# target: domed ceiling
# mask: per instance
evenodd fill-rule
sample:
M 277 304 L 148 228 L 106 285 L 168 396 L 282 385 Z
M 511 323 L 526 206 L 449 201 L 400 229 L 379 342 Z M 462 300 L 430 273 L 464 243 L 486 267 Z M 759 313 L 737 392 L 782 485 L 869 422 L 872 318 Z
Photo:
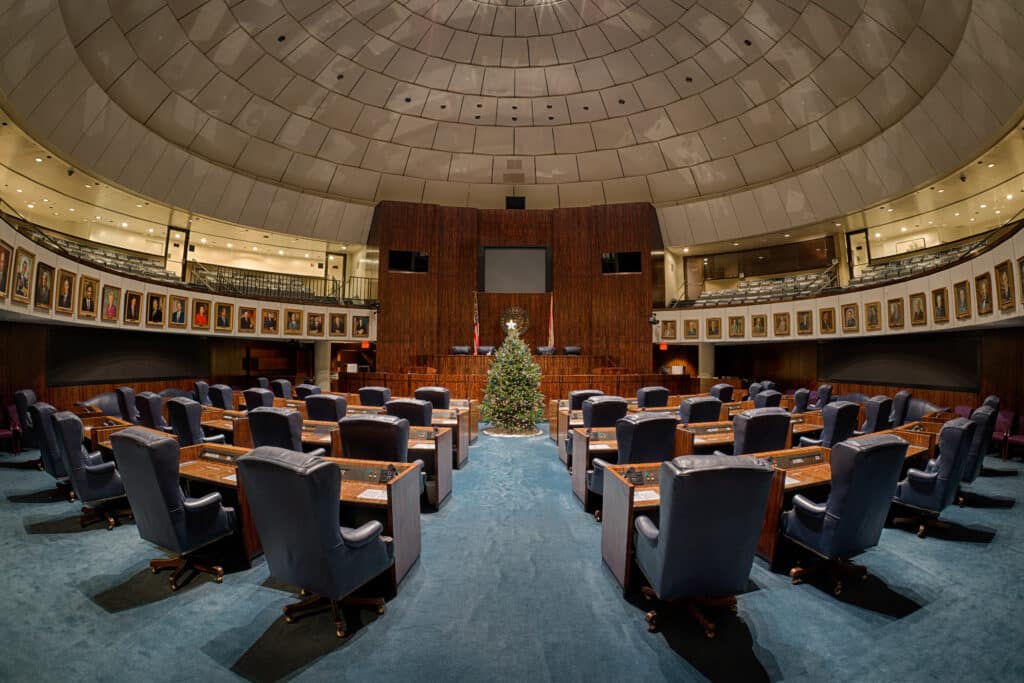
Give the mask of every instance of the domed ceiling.
M 503 207 L 506 194 L 526 195 L 528 209 L 646 200 L 657 204 L 667 244 L 694 244 L 783 229 L 863 209 L 956 169 L 991 145 L 1018 118 L 1024 93 L 1024 52 L 1019 42 L 1024 19 L 1012 3 L 935 0 L 702 0 L 240 0 L 0 0 L 0 84 L 5 108 L 33 137 L 71 162 L 118 184 L 187 210 L 260 227 L 319 234 L 319 223 L 343 226 L 327 239 L 359 240 L 376 202 L 384 199 L 486 207 Z

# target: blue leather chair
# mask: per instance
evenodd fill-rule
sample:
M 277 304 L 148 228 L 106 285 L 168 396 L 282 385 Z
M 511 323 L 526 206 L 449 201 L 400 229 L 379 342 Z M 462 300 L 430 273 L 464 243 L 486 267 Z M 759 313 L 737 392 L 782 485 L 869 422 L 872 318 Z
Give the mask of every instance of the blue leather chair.
M 288 585 L 296 586 L 309 595 L 301 601 L 283 607 L 286 620 L 290 624 L 303 612 L 330 603 L 337 638 L 345 635 L 345 625 L 339 606 L 350 594 L 392 566 L 394 561 L 392 540 L 382 535 L 383 525 L 378 520 L 368 521 L 357 528 L 340 527 L 338 523 L 340 511 L 339 492 L 342 478 L 340 466 L 304 453 L 262 446 L 239 458 L 237 462 L 239 480 L 245 488 L 249 505 L 272 577 Z M 380 615 L 384 610 L 384 599 L 346 599 L 347 604 L 373 606 Z
M 744 400 L 753 400 L 756 395 L 760 393 L 763 389 L 763 385 L 759 382 L 754 382 L 749 385 L 747 390 L 747 394 Z
M 792 430 L 790 414 L 781 408 L 756 408 L 741 412 L 733 420 L 734 441 L 733 446 L 733 455 L 752 454 L 783 449 L 787 448 Z M 725 454 L 715 451 L 719 455 Z
M 22 446 L 25 448 L 38 448 L 39 438 L 31 415 L 28 410 L 30 406 L 35 404 L 38 400 L 34 391 L 30 389 L 19 390 L 14 393 L 15 407 L 22 430 Z
M 537 346 L 536 351 L 537 355 L 547 356 L 551 356 L 555 354 L 555 346 Z
M 271 382 L 271 389 L 276 397 L 288 400 L 292 399 L 292 385 L 290 381 L 286 379 L 276 379 Z
M 821 411 L 823 426 L 820 438 L 800 437 L 799 446 L 821 446 L 829 448 L 851 437 L 856 429 L 859 415 L 859 406 L 855 403 L 843 401 L 838 401 L 827 404 Z
M 171 387 L 168 387 L 156 393 L 161 399 L 167 399 L 181 397 L 192 399 L 194 399 L 194 392 Z
M 117 524 L 117 515 L 128 513 L 124 487 L 114 462 L 105 462 L 99 452 L 88 453 L 83 445 L 84 430 L 81 420 L 74 414 L 68 411 L 60 411 L 51 416 L 61 458 L 73 490 L 83 506 L 80 521 L 82 527 L 97 521 L 105 520 L 109 531 Z
M 673 458 L 677 420 L 669 413 L 653 412 L 629 414 L 615 422 L 616 432 L 617 452 L 613 462 L 596 457 L 592 459 L 592 469 L 587 471 L 586 484 L 588 489 L 598 495 L 603 495 L 603 481 L 605 468 L 611 464 L 631 464 L 659 462 Z M 600 509 L 596 514 L 600 519 Z
M 256 388 L 250 388 L 242 392 L 246 406 L 246 410 L 251 410 L 261 407 L 273 407 L 274 395 L 272 391 L 268 389 Z
M 915 468 L 910 468 L 905 479 L 898 483 L 893 501 L 912 510 L 918 519 L 917 536 L 924 538 L 929 527 L 943 526 L 938 519 L 939 515 L 956 498 L 963 471 L 967 463 L 969 451 L 978 426 L 975 422 L 962 417 L 945 422 L 940 432 L 937 446 L 938 456 L 929 461 L 923 471 Z M 898 518 L 894 521 L 898 524 L 903 520 Z
M 901 390 L 893 397 L 892 411 L 890 415 L 890 423 L 892 427 L 899 427 L 905 423 L 911 395 L 910 391 Z
M 995 395 L 987 395 L 983 401 L 982 405 L 992 407 L 997 414 L 1000 407 L 1000 400 L 999 396 Z
M 414 394 L 414 399 L 429 401 L 434 409 L 445 410 L 450 409 L 450 402 L 451 398 L 449 389 L 439 386 L 425 386 L 415 389 Z
M 270 380 L 264 376 L 259 376 L 256 381 L 256 387 L 264 389 L 271 389 Z
M 89 408 L 91 413 L 101 415 L 121 418 L 121 412 L 118 401 L 117 394 L 113 392 L 103 392 L 83 401 L 79 401 L 74 405 Z
M 392 462 L 409 462 L 408 445 L 410 424 L 407 419 L 391 415 L 359 414 L 345 417 L 339 423 L 343 457 L 347 458 L 385 461 Z M 418 459 L 413 461 L 419 465 L 421 473 L 421 494 L 426 490 L 426 479 L 436 476 L 432 464 L 428 466 L 423 460 Z
M 755 408 L 779 407 L 781 403 L 782 394 L 774 389 L 765 389 L 753 397 Z
M 810 394 L 809 390 L 805 388 L 799 388 L 794 393 L 794 406 L 792 412 L 794 414 L 807 413 Z
M 210 387 L 209 392 L 212 405 L 217 408 L 228 410 L 234 410 L 234 402 L 233 391 L 230 386 L 223 384 L 215 384 Z
M 494 354 L 495 347 L 492 345 L 480 345 L 477 349 L 478 355 L 487 356 Z
M 589 389 L 582 390 L 576 390 L 570 391 L 568 396 L 569 408 L 570 411 L 581 410 L 584 401 L 592 397 L 604 395 L 604 391 Z
M 679 421 L 684 425 L 720 421 L 722 401 L 710 396 L 691 396 L 681 401 L 679 409 Z
M 725 383 L 720 383 L 711 387 L 709 391 L 710 395 L 724 403 L 732 401 L 733 397 L 734 388 L 731 384 Z
M 375 386 L 367 386 L 359 389 L 358 392 L 360 399 L 360 404 L 366 406 L 376 406 L 383 407 L 391 398 L 391 391 L 387 387 Z
M 762 391 L 771 390 L 776 390 L 776 384 L 774 381 L 766 380 L 761 380 Z
M 163 402 L 160 396 L 152 392 L 146 391 L 137 395 L 135 399 L 135 404 L 139 417 L 139 421 L 141 425 L 154 429 L 169 432 L 173 432 L 172 428 L 167 423 L 163 416 Z
M 830 403 L 832 400 L 832 384 L 820 384 L 817 390 L 817 399 L 814 404 L 809 408 L 812 410 L 819 410 Z
M 635 556 L 637 564 L 650 585 L 642 590 L 649 597 L 665 601 L 685 600 L 693 617 L 703 626 L 707 637 L 714 637 L 716 625 L 701 612 L 701 606 L 736 606 L 735 595 L 746 590 L 766 508 L 773 472 L 771 465 L 758 458 L 709 455 L 692 455 L 664 462 L 660 469 L 660 518 L 657 524 L 645 514 L 636 518 Z M 657 629 L 657 612 L 653 610 L 646 615 L 649 631 Z
M 890 428 L 889 418 L 892 412 L 892 400 L 886 396 L 882 395 L 877 395 L 869 399 L 864 403 L 865 413 L 865 421 L 860 427 L 860 433 L 872 433 L 885 430 Z
M 168 418 L 174 432 L 178 437 L 180 446 L 189 446 L 204 443 L 225 443 L 225 435 L 221 434 L 207 436 L 202 429 L 201 420 L 202 406 L 196 401 L 184 398 L 177 398 L 167 401 Z
M 299 411 L 287 408 L 259 407 L 248 412 L 248 418 L 254 447 L 270 446 L 302 452 L 302 416 Z M 311 451 L 312 454 L 323 456 L 325 453 L 323 448 Z
M 169 580 L 172 592 L 184 584 L 180 580 L 187 570 L 192 577 L 198 572 L 212 574 L 217 583 L 221 583 L 224 571 L 220 566 L 208 564 L 197 558 L 197 552 L 233 533 L 236 521 L 234 509 L 223 507 L 221 494 L 214 492 L 197 499 L 185 497 L 179 482 L 179 446 L 173 438 L 137 428 L 129 428 L 111 435 L 111 442 L 126 493 L 141 538 L 173 554 L 175 558 L 152 560 L 149 565 L 153 573 L 166 569 L 174 570 Z
M 571 345 L 563 347 L 563 351 L 564 355 L 572 355 L 577 356 L 581 354 L 582 350 L 581 346 L 574 345 Z
M 911 397 L 908 402 L 907 411 L 905 417 L 905 422 L 911 422 L 919 420 L 925 415 L 944 410 L 944 408 L 926 400 L 914 397 Z
M 305 400 L 308 419 L 316 421 L 329 421 L 336 422 L 345 417 L 347 410 L 347 399 L 343 396 L 335 394 L 317 394 L 309 397 Z
M 135 401 L 136 393 L 131 387 L 120 387 L 115 390 L 116 395 L 121 418 L 135 424 L 140 424 L 140 417 L 136 408 Z
M 614 396 L 600 395 L 592 396 L 583 401 L 582 406 L 583 429 L 604 428 L 615 426 L 617 420 L 625 416 L 628 412 L 628 404 L 622 397 Z M 567 455 L 567 464 L 571 471 L 573 444 L 572 433 L 570 429 L 565 436 L 565 448 Z
M 52 417 L 57 411 L 53 406 L 46 402 L 38 401 L 28 407 L 28 414 L 36 428 L 37 446 L 40 452 L 40 461 L 45 472 L 54 478 L 59 492 L 73 501 L 76 495 L 70 485 L 68 474 L 61 457 L 54 429 Z
M 637 392 L 637 407 L 642 408 L 664 407 L 667 406 L 670 393 L 667 388 L 660 386 L 649 386 L 640 388 Z
M 966 462 L 962 474 L 961 481 L 968 483 L 973 482 L 981 472 L 985 456 L 989 453 L 995 422 L 996 412 L 991 406 L 983 405 L 973 411 L 970 418 L 971 422 L 976 423 L 976 430 L 970 446 Z
M 432 417 L 432 405 L 429 401 L 414 399 L 393 399 L 386 402 L 385 409 L 387 415 L 391 415 L 408 420 L 410 426 L 425 427 L 431 425 Z
M 468 355 L 472 352 L 472 347 L 468 345 L 455 345 L 451 347 L 451 353 L 454 355 Z
M 194 382 L 194 394 L 193 392 L 194 399 L 202 405 L 213 406 L 209 394 L 209 384 L 202 380 Z
M 787 537 L 827 562 L 809 567 L 794 567 L 790 573 L 793 583 L 799 583 L 812 573 L 824 567 L 830 570 L 835 595 L 841 595 L 843 573 L 852 573 L 863 578 L 868 574 L 865 567 L 850 563 L 849 559 L 878 543 L 905 459 L 908 443 L 894 434 L 864 436 L 842 442 L 833 447 L 830 454 L 831 474 L 831 489 L 826 503 L 816 504 L 798 493 L 793 500 L 793 508 L 782 515 L 782 532 Z
M 312 395 L 322 394 L 321 388 L 314 384 L 298 384 L 294 390 L 296 399 L 300 400 L 304 400 Z

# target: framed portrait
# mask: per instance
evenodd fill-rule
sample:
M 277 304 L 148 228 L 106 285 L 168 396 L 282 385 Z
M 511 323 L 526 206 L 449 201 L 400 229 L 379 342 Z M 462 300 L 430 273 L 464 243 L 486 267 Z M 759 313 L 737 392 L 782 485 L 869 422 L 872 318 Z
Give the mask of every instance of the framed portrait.
M 285 320 L 284 333 L 291 335 L 301 335 L 303 332 L 303 311 L 300 309 L 285 309 Z
M 166 296 L 161 294 L 152 293 L 148 293 L 146 305 L 146 325 L 154 327 L 163 327 L 166 315 Z
M 933 321 L 937 323 L 944 323 L 949 321 L 948 298 L 948 292 L 946 288 L 942 287 L 932 291 L 932 313 Z
M 830 308 L 819 309 L 819 329 L 821 334 L 834 334 L 836 330 L 835 323 L 835 309 L 830 307 Z
M 38 309 L 48 310 L 52 309 L 54 290 L 54 275 L 55 269 L 51 266 L 41 262 L 37 265 L 35 288 L 34 307 Z
M 773 332 L 774 336 L 790 336 L 790 315 L 787 311 L 786 313 L 777 313 L 773 314 Z
M 728 323 L 728 336 L 731 338 L 742 338 L 745 334 L 745 320 L 743 316 L 729 316 Z
M 865 331 L 880 331 L 882 326 L 881 323 L 880 302 L 870 302 L 865 304 Z
M 706 321 L 706 337 L 710 339 L 721 339 L 721 318 L 708 318 Z
M 889 329 L 899 329 L 905 327 L 904 302 L 902 298 L 890 299 L 887 302 L 887 321 Z
M 360 337 L 364 338 L 369 336 L 369 326 L 370 328 L 369 316 L 364 315 L 360 316 L 352 315 L 352 322 L 353 326 L 352 335 L 354 337 Z
M 191 329 L 210 330 L 210 315 L 211 305 L 209 300 L 197 299 L 192 299 L 192 308 Z
M 699 339 L 699 327 L 698 320 L 694 319 L 688 319 L 683 322 L 683 326 L 684 339 Z
M 320 313 L 309 313 L 307 317 L 307 326 L 306 333 L 310 336 L 324 336 L 324 314 Z
M 77 275 L 70 271 L 59 269 L 57 276 L 57 292 L 55 304 L 55 309 L 57 312 L 70 315 L 74 313 L 75 305 L 75 287 Z
M 35 255 L 19 247 L 15 254 L 13 280 L 11 300 L 26 304 L 30 303 L 32 288 L 32 280 L 35 263 Z
M 926 304 L 924 292 L 909 295 L 910 317 L 910 322 L 912 326 L 921 326 L 927 324 Z
M 767 314 L 757 314 L 751 316 L 751 337 L 767 337 Z
M 345 336 L 347 327 L 347 315 L 342 313 L 331 313 L 329 316 L 329 334 L 332 336 Z
M 993 313 L 992 286 L 991 277 L 989 273 L 985 273 L 975 278 L 975 288 L 977 312 L 980 315 L 987 315 Z
M 660 324 L 660 338 L 664 340 L 677 340 L 677 323 L 673 320 L 663 320 Z
M 262 309 L 261 322 L 261 332 L 265 334 L 277 334 L 279 330 L 279 310 L 273 309 Z
M 142 298 L 142 292 L 130 291 L 125 291 L 124 316 L 124 322 L 128 324 L 139 324 L 141 320 Z
M 78 304 L 78 318 L 84 318 L 95 319 L 97 312 L 97 303 L 100 290 L 99 280 L 88 276 L 82 275 L 80 281 Z
M 956 319 L 961 320 L 969 318 L 971 315 L 970 290 L 969 281 L 965 280 L 954 284 L 953 288 L 954 292 L 954 310 Z
M 13 247 L 0 239 L 0 299 L 6 298 L 9 294 L 13 257 Z
M 855 332 L 859 331 L 859 306 L 856 304 L 841 304 L 842 326 L 842 332 Z
M 188 304 L 187 298 L 182 296 L 172 295 L 169 298 L 169 310 L 167 323 L 169 327 L 183 328 L 187 326 Z
M 233 325 L 234 305 L 225 303 L 215 303 L 214 308 L 216 313 L 214 321 L 214 331 L 232 331 Z
M 101 320 L 107 322 L 117 322 L 119 317 L 121 289 L 110 285 L 104 285 L 102 290 L 101 305 Z
M 1014 308 L 1016 304 L 1015 297 L 1015 290 L 1011 262 L 1007 260 L 995 266 L 996 292 L 996 297 L 998 304 L 999 310 L 1009 310 Z
M 255 307 L 247 307 L 239 306 L 238 330 L 241 332 L 255 333 L 257 316 Z
M 812 311 L 808 310 L 803 311 L 799 311 L 796 313 L 797 325 L 797 335 L 808 335 L 813 334 L 813 318 Z

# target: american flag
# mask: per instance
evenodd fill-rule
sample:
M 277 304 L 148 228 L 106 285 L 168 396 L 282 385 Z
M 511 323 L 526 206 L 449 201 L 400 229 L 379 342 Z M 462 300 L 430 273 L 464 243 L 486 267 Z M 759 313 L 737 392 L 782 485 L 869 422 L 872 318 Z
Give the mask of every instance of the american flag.
M 474 311 L 473 315 L 474 323 L 473 350 L 473 355 L 478 355 L 478 349 L 480 341 L 480 330 L 479 315 L 477 299 L 477 293 L 474 291 Z
M 547 345 L 553 348 L 555 343 L 554 340 L 553 313 L 553 293 L 552 293 L 549 300 L 549 313 L 548 330 Z

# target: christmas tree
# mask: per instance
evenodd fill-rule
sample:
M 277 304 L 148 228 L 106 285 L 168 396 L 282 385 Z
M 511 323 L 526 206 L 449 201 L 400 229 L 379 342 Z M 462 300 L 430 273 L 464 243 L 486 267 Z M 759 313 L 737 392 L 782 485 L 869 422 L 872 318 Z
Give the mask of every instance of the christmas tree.
M 484 421 L 490 422 L 496 431 L 503 433 L 533 433 L 543 414 L 543 396 L 539 389 L 541 374 L 540 366 L 533 362 L 529 349 L 519 336 L 515 323 L 509 323 L 507 336 L 497 352 L 488 372 L 487 385 L 480 415 Z

